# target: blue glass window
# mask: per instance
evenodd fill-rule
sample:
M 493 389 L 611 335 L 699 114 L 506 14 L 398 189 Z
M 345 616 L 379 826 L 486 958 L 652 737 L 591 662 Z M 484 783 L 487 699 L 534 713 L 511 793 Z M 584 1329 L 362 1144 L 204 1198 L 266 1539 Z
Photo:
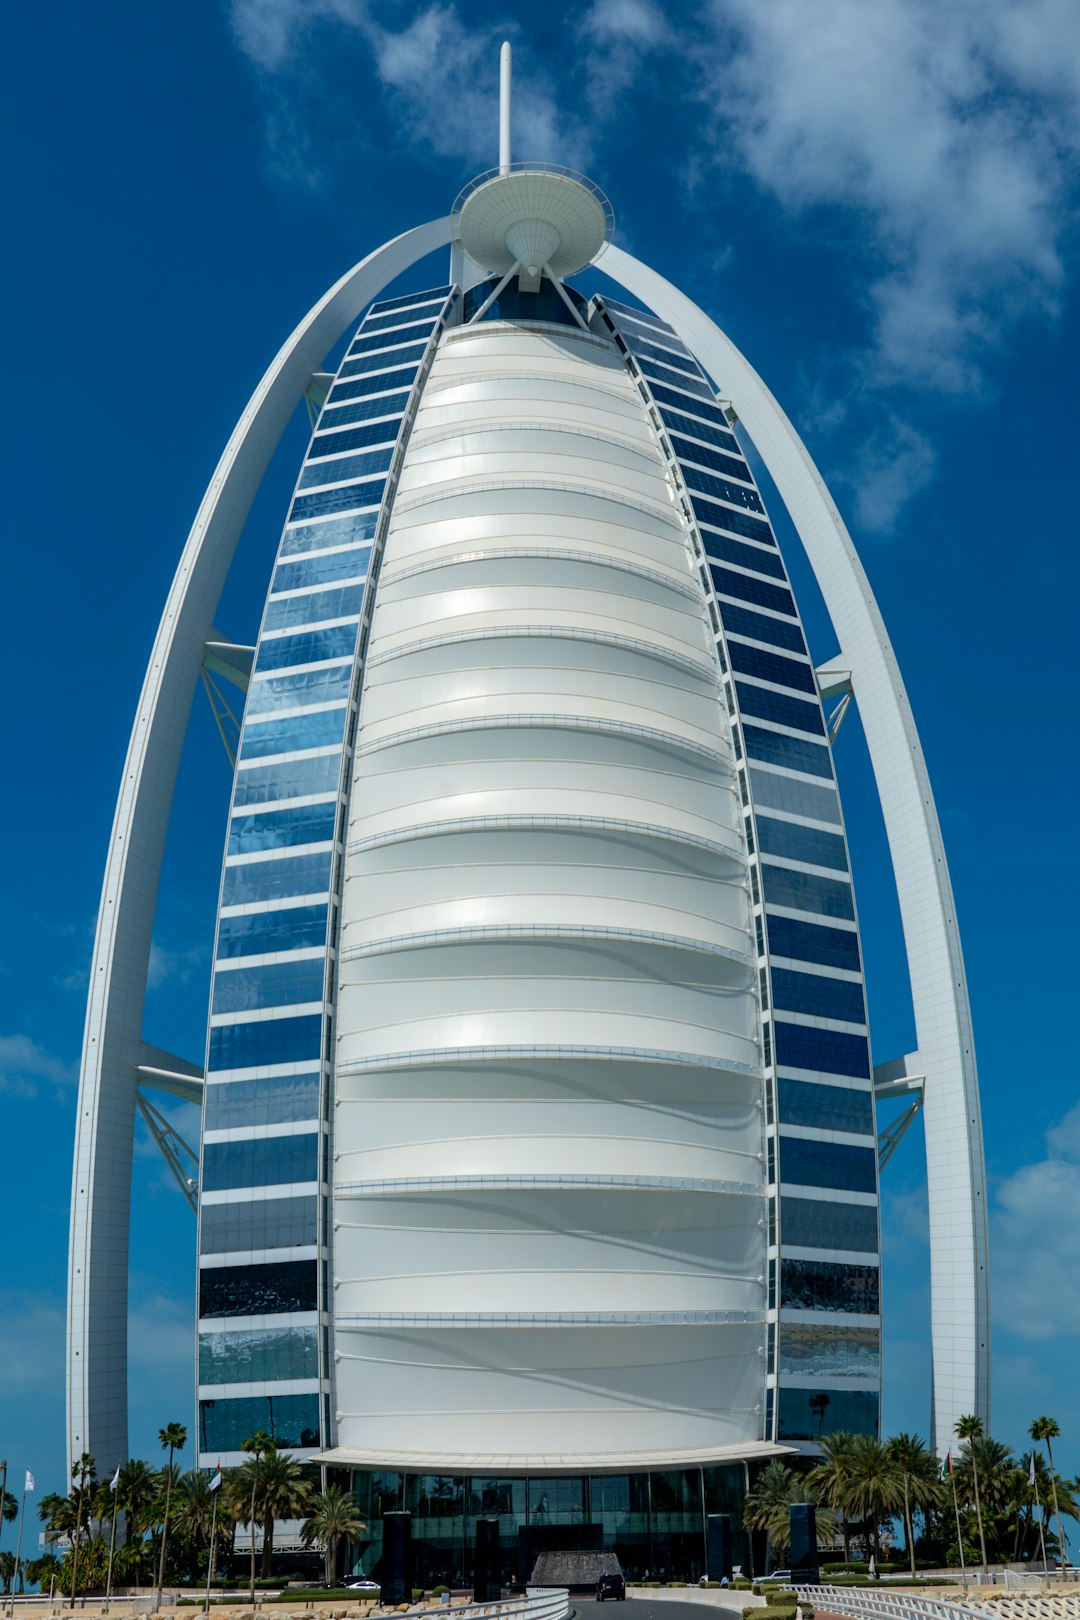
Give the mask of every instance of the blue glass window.
M 202 1190 L 210 1191 L 318 1181 L 318 1153 L 320 1132 L 310 1132 L 297 1135 L 208 1143 L 204 1144 L 202 1163 Z
M 727 469 L 732 476 L 752 481 L 749 469 L 744 460 L 736 437 L 728 430 L 669 409 L 661 409 L 661 416 L 669 431 L 685 434 L 693 438 L 702 440 L 727 452 L 731 458 L 736 458 Z
M 341 755 L 339 751 L 304 759 L 284 759 L 270 765 L 237 770 L 234 791 L 234 809 L 334 790 L 338 788 L 341 766 Z
M 605 294 L 603 300 L 606 308 L 650 328 L 656 328 L 674 336 L 673 328 L 650 310 L 641 309 L 619 301 Z
M 326 403 L 317 424 L 317 431 L 321 434 L 333 429 L 382 417 L 399 418 L 405 410 L 410 396 L 408 390 L 394 393 L 377 393 L 371 392 L 377 380 L 385 387 L 385 378 L 379 379 L 365 379 L 364 397 L 349 403 Z
M 313 1246 L 318 1242 L 318 1202 L 316 1194 L 222 1203 L 202 1203 L 200 1217 L 200 1253 L 218 1254 Z M 234 1084 L 209 1087 L 208 1092 L 230 1092 L 238 1088 Z
M 737 681 L 735 685 L 741 714 L 753 716 L 792 728 L 824 736 L 824 725 L 818 705 Z M 729 646 L 733 666 L 737 667 L 734 654 L 736 643 Z
M 230 824 L 228 854 L 246 854 L 294 845 L 323 842 L 333 838 L 338 805 L 335 799 L 321 803 L 287 808 L 264 813 L 234 816 Z
M 711 394 L 708 399 L 688 398 L 685 393 L 671 386 L 666 386 L 661 382 L 650 385 L 650 391 L 657 404 L 672 406 L 683 412 L 692 412 L 696 416 L 713 423 L 722 428 L 727 428 L 727 419 L 722 409 L 714 403 Z M 738 449 L 737 440 L 732 448 Z
M 376 373 L 385 369 L 402 367 L 406 362 L 411 362 L 414 367 L 418 367 L 427 349 L 427 340 L 392 348 L 388 348 L 376 353 L 351 357 L 343 361 L 333 393 L 335 400 L 342 397 L 341 379 Z
M 217 1014 L 319 1002 L 323 1000 L 325 961 L 320 957 L 220 971 L 215 973 L 212 1012 Z
M 334 626 L 297 635 L 266 640 L 260 643 L 255 672 L 291 667 L 354 655 L 358 626 L 351 624 Z
M 210 1030 L 208 1069 L 216 1070 L 240 1069 L 320 1059 L 322 1049 L 322 1018 L 320 1013 L 215 1027 Z M 222 1186 L 238 1184 L 225 1181 Z M 290 1179 L 312 1179 L 294 1176 Z
M 400 428 L 400 418 L 390 417 L 384 420 L 350 428 L 340 425 L 336 417 L 327 422 L 324 418 L 310 444 L 308 451 L 308 464 L 317 458 L 341 455 L 354 451 L 395 442 Z
M 652 342 L 634 332 L 627 332 L 623 334 L 636 358 L 648 357 L 663 365 L 672 367 L 677 371 L 687 373 L 696 380 L 700 377 L 700 371 L 698 365 L 685 351 L 677 352 Z
M 825 778 L 832 779 L 832 764 L 830 750 L 825 746 L 764 730 L 754 725 L 744 724 L 743 733 L 747 753 L 750 758 Z
M 350 358 L 355 355 L 368 353 L 375 350 L 386 348 L 388 344 L 398 345 L 408 343 L 429 337 L 434 327 L 434 316 L 426 320 L 409 325 L 400 326 L 392 334 L 379 332 L 370 336 L 359 335 L 354 341 L 349 351 Z
M 384 477 L 375 480 L 294 497 L 290 515 L 290 523 L 295 523 L 321 515 L 352 510 L 380 504 L 387 484 Z
M 316 624 L 323 620 L 338 619 L 359 614 L 364 590 L 362 583 L 292 597 L 272 598 L 267 603 L 263 627 L 265 631 L 301 624 Z M 260 659 L 260 667 L 266 666 Z
M 271 588 L 273 594 L 317 586 L 340 580 L 365 578 L 369 568 L 372 548 L 368 545 L 335 552 L 320 552 L 280 564 L 275 571 Z
M 788 1308 L 854 1314 L 876 1315 L 880 1313 L 880 1274 L 877 1266 L 795 1259 L 784 1259 L 781 1271 L 781 1305 Z
M 544 279 L 535 292 L 523 292 L 514 280 L 506 285 L 480 318 L 484 321 L 539 322 L 576 327 L 576 321 L 551 282 Z M 499 286 L 498 278 L 492 278 L 466 289 L 461 312 L 465 323 L 477 315 L 486 300 Z M 569 301 L 583 312 L 587 301 L 569 284 L 564 285 Z
M 350 455 L 337 459 L 323 460 L 307 463 L 299 481 L 298 488 L 302 490 L 324 485 L 362 478 L 374 473 L 384 472 L 390 468 L 395 447 L 391 444 L 381 449 Z
M 860 969 L 858 937 L 854 931 L 843 930 L 770 914 L 768 918 L 769 947 L 772 955 L 855 971 Z
M 733 669 L 738 672 L 806 692 L 816 693 L 817 688 L 814 673 L 809 663 L 795 661 L 784 656 L 738 642 L 732 642 L 728 650 Z
M 759 495 L 753 490 L 700 470 L 696 467 L 683 463 L 682 468 L 684 479 L 689 489 L 722 501 L 727 501 L 752 512 L 763 512 L 764 508 Z M 728 526 L 721 518 L 722 525 Z
M 221 1400 L 203 1400 L 199 1402 L 200 1451 L 212 1453 L 240 1451 L 245 1439 L 260 1429 L 268 1433 L 279 1449 L 317 1447 L 320 1442 L 319 1398 L 317 1394 L 305 1395 L 269 1395 Z
M 781 1199 L 781 1241 L 784 1246 L 845 1251 L 876 1253 L 878 1246 L 878 1213 L 875 1205 L 852 1205 L 816 1199 L 806 1199 L 784 1195 Z
M 797 615 L 793 599 L 788 590 L 714 564 L 710 562 L 710 571 L 717 594 L 731 596 L 752 602 L 776 612 L 783 613 L 794 619 Z
M 199 1314 L 201 1318 L 311 1312 L 317 1310 L 317 1260 L 311 1259 L 241 1267 L 226 1266 L 200 1269 L 199 1277 Z
M 865 1011 L 862 986 L 858 981 L 841 980 L 779 968 L 772 968 L 772 1004 L 779 1009 L 858 1024 L 865 1024 Z
M 249 1080 L 209 1083 L 204 1098 L 205 1118 L 204 1127 L 207 1131 L 317 1119 L 320 1112 L 320 1074 L 318 1070 L 302 1073 Z M 204 1205 L 203 1220 L 208 1210 L 222 1206 Z M 314 1237 L 295 1241 L 316 1241 Z M 231 1209 L 251 1206 L 224 1206 Z M 255 1245 L 243 1244 L 236 1246 L 247 1248 Z
M 720 506 L 698 495 L 691 495 L 691 505 L 699 524 L 716 527 L 746 537 L 762 545 L 776 545 L 768 520 Z
M 739 567 L 756 571 L 786 582 L 786 573 L 782 559 L 776 551 L 768 551 L 761 547 L 704 529 L 701 536 L 706 554 L 710 559 L 732 563 Z M 728 604 L 721 604 L 721 613 L 726 616 Z
M 878 1397 L 873 1391 L 861 1389 L 835 1389 L 822 1392 L 829 1403 L 822 1409 L 809 1403 L 816 1397 L 810 1389 L 781 1389 L 776 1424 L 776 1439 L 781 1440 L 818 1440 L 824 1434 L 833 1434 L 840 1430 L 847 1434 L 878 1434 Z
M 373 539 L 378 521 L 378 509 L 342 517 L 286 529 L 281 545 L 279 558 L 319 551 L 344 545 L 361 543 Z
M 834 789 L 819 786 L 797 779 L 752 768 L 750 774 L 755 806 L 775 809 L 836 825 L 840 824 L 839 802 Z
M 707 384 L 703 381 L 658 364 L 642 356 L 639 361 L 641 371 L 651 384 L 666 385 L 666 390 L 678 389 L 703 400 L 712 401 L 713 395 Z M 677 400 L 680 404 L 686 405 L 686 400 Z
M 411 388 L 416 376 L 417 368 L 415 363 L 408 366 L 386 371 L 371 367 L 363 368 L 368 373 L 335 382 L 328 397 L 327 406 L 336 406 L 347 401 L 402 388 Z
M 850 883 L 763 863 L 762 874 L 767 904 L 813 912 L 825 916 L 854 920 L 854 907 Z
M 869 1078 L 870 1072 L 868 1044 L 865 1036 L 793 1024 L 777 1020 L 774 1029 L 777 1067 L 783 1067 Z
M 876 1149 L 839 1143 L 811 1140 L 798 1137 L 781 1136 L 779 1140 L 781 1182 L 791 1185 L 811 1186 L 867 1193 L 876 1193 Z
M 260 913 L 219 918 L 217 956 L 223 959 L 267 954 L 325 945 L 327 931 L 328 905 L 323 903 Z
M 331 850 L 321 853 L 226 866 L 223 883 L 222 905 L 227 906 L 286 897 L 320 893 L 329 889 L 333 856 Z
M 692 462 L 732 478 L 750 480 L 749 470 L 745 463 L 704 445 L 693 443 L 683 437 L 672 435 L 672 446 L 681 461 Z M 752 502 L 748 496 L 753 492 L 748 492 L 747 504 L 757 511 L 764 509 L 756 495 Z
M 880 1334 L 876 1328 L 823 1327 L 817 1324 L 785 1323 L 780 1326 L 779 1371 L 783 1374 L 807 1375 L 818 1378 L 877 1378 L 880 1373 Z
M 855 1090 L 781 1077 L 776 1082 L 780 1123 L 870 1135 L 874 1134 L 872 1099 L 869 1090 Z M 783 1148 L 781 1161 L 786 1179 L 798 1179 L 788 1173 L 788 1162 Z M 875 1191 L 873 1186 L 861 1190 Z
M 721 604 L 721 614 L 725 629 L 729 635 L 736 635 L 779 646 L 804 655 L 808 652 L 800 625 L 764 615 L 748 608 L 726 602 Z M 742 547 L 744 551 L 750 548 Z
M 286 753 L 342 742 L 347 709 L 341 707 L 333 710 L 318 710 L 294 716 L 245 725 L 240 756 L 246 759 Z
M 362 323 L 361 330 L 365 335 L 400 325 L 414 310 L 419 317 L 422 313 L 434 321 L 439 315 L 445 296 L 434 295 L 430 298 L 417 300 L 415 304 L 406 306 L 394 312 L 374 314 L 370 312 Z
M 380 314 L 387 311 L 405 309 L 432 302 L 438 299 L 444 300 L 453 289 L 448 285 L 404 294 L 390 299 L 380 300 L 372 305 L 369 314 Z
M 256 1384 L 318 1378 L 319 1373 L 318 1328 L 311 1327 L 284 1327 L 279 1329 L 201 1334 L 199 1340 L 199 1382 L 205 1385 L 236 1383 Z
M 304 671 L 297 674 L 279 675 L 253 680 L 249 688 L 246 710 L 246 717 L 271 713 L 277 710 L 327 702 L 347 700 L 352 682 L 352 663 L 341 663 Z
M 770 853 L 841 871 L 847 871 L 848 865 L 844 838 L 840 835 L 765 816 L 758 815 L 757 820 L 757 835 L 759 848 L 764 853 Z

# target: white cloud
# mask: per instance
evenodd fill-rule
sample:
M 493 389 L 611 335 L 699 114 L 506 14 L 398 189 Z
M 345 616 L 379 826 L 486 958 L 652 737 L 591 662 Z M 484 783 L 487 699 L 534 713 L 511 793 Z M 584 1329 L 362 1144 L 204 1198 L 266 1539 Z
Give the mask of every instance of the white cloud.
M 24 1034 L 0 1035 L 0 1093 L 27 1098 L 37 1097 L 42 1082 L 63 1090 L 75 1082 L 77 1066 L 58 1057 Z
M 1062 1336 L 1080 1336 L 1080 1103 L 1047 1133 L 1047 1153 L 1039 1162 L 1020 1166 L 997 1185 L 993 1212 L 991 1253 L 994 1314 L 1001 1326 L 1027 1340 L 1046 1340 Z

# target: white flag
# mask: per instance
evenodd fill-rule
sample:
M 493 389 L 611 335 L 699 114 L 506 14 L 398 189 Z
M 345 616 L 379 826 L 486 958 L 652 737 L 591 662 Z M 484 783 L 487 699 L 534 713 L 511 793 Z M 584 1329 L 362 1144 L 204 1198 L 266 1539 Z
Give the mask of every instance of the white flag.
M 219 1465 L 217 1471 L 209 1483 L 209 1489 L 212 1493 L 219 1488 L 222 1482 L 222 1473 Z
M 1034 1451 L 1030 1454 L 1029 1463 L 1029 1471 L 1028 1480 L 1029 1486 L 1034 1487 L 1036 1480 L 1036 1476 L 1034 1455 Z
M 120 1479 L 121 1469 L 120 1465 L 118 1464 L 115 1472 L 110 1482 L 110 1489 L 115 1492 L 117 1490 Z
M 25 1474 L 24 1492 L 33 1492 L 36 1488 L 34 1477 L 28 1469 Z

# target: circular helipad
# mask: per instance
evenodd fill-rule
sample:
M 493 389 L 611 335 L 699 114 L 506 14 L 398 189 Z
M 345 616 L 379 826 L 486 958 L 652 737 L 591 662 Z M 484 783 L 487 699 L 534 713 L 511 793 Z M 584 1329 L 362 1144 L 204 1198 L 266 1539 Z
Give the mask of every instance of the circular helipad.
M 505 274 L 517 263 L 538 271 L 546 263 L 553 274 L 561 278 L 589 265 L 610 238 L 615 220 L 606 196 L 588 180 L 569 171 L 522 164 L 506 172 L 482 176 L 463 192 L 455 205 L 457 233 L 467 254 L 491 273 Z

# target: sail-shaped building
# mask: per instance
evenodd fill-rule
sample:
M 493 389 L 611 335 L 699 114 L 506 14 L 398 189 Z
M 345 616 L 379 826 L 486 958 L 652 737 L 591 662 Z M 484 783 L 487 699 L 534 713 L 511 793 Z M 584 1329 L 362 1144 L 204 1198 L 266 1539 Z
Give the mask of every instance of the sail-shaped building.
M 406 1508 L 431 1577 L 465 1571 L 475 1519 L 497 1515 L 505 1535 L 617 1547 L 625 1567 L 699 1571 L 705 1513 L 738 1510 L 750 1465 L 841 1430 L 877 1432 L 880 1394 L 879 1165 L 920 1107 L 925 1123 L 931 1215 L 934 1433 L 943 1449 L 960 1413 L 988 1411 L 988 1289 L 981 1125 L 964 970 L 942 839 L 915 726 L 880 614 L 841 518 L 794 428 L 731 340 L 670 283 L 614 245 L 608 199 L 585 178 L 544 164 L 512 164 L 505 126 L 501 167 L 466 187 L 450 214 L 376 249 L 323 297 L 270 366 L 222 456 L 186 545 L 154 646 L 124 770 L 95 945 L 76 1138 L 69 1307 L 69 1449 L 126 1455 L 126 1297 L 132 1134 L 141 1107 L 198 1210 L 198 1445 L 204 1461 L 234 1462 L 255 1429 L 327 1469 L 348 1470 L 370 1530 L 361 1565 L 378 1567 L 382 1514 Z M 187 718 L 200 679 L 245 691 L 222 875 L 205 1063 L 183 1062 L 145 1042 L 141 1018 L 158 873 Z M 858 925 L 831 743 L 850 701 L 859 704 L 888 834 L 908 951 L 918 1050 L 871 1055 Z M 255 649 L 233 646 L 214 628 L 219 596 L 249 507 L 284 426 L 306 396 L 314 427 L 282 532 Z M 816 666 L 742 435 L 760 452 L 810 559 L 843 651 Z M 198 1173 L 145 1094 L 156 1087 L 203 1104 Z M 569 279 L 593 263 L 622 291 L 585 298 Z M 394 297 L 383 292 L 423 259 L 437 284 Z M 874 1104 L 885 1096 L 908 1106 L 879 1143 Z M 355 328 L 333 374 L 324 359 Z

